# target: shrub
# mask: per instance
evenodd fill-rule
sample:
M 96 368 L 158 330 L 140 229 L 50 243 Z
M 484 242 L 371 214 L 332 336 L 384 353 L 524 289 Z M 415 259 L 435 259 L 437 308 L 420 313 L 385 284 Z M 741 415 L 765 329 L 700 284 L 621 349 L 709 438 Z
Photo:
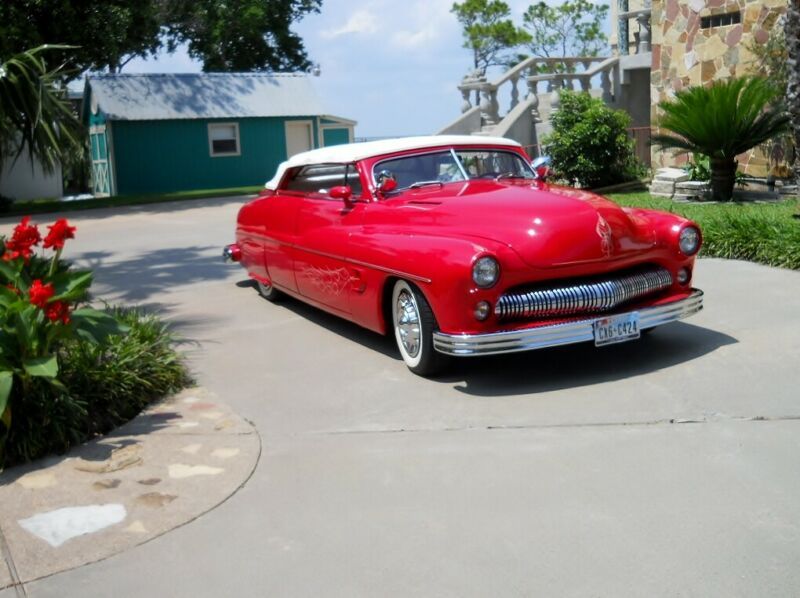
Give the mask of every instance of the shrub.
M 133 310 L 112 309 L 108 313 L 128 330 L 125 334 L 109 336 L 102 345 L 77 337 L 65 341 L 58 350 L 59 378 L 65 390 L 56 393 L 48 383 L 34 383 L 28 393 L 20 397 L 15 407 L 13 423 L 6 444 L 6 465 L 28 461 L 54 452 L 59 453 L 98 434 L 103 434 L 135 417 L 146 405 L 189 384 L 191 379 L 173 346 L 174 338 L 167 326 L 156 317 Z
M 85 306 L 92 278 L 92 272 L 74 270 L 60 258 L 66 241 L 74 237 L 75 229 L 65 220 L 58 220 L 43 239 L 37 227 L 25 216 L 8 239 L 0 236 L 0 467 L 4 465 L 6 451 L 15 461 L 30 459 L 53 450 L 63 450 L 71 444 L 110 427 L 96 423 L 97 419 L 116 423 L 135 414 L 125 402 L 140 406 L 152 398 L 151 390 L 172 389 L 176 380 L 186 380 L 174 376 L 176 358 L 169 348 L 170 337 L 157 322 L 135 315 L 98 310 Z M 94 356 L 97 366 L 82 378 L 71 365 L 82 355 Z M 37 253 L 39 245 L 54 252 L 49 258 Z M 153 368 L 153 358 L 165 360 L 162 368 Z M 104 394 L 104 402 L 97 397 L 95 388 Z
M 599 187 L 632 180 L 638 177 L 642 169 L 635 158 L 633 144 L 627 133 L 631 120 L 627 113 L 607 107 L 601 99 L 591 97 L 588 93 L 578 93 L 567 90 L 560 93 L 560 106 L 552 118 L 553 133 L 543 140 L 546 153 L 551 156 L 556 177 L 584 187 Z
M 735 182 L 737 167 L 736 156 L 783 134 L 788 130 L 789 118 L 784 108 L 778 101 L 779 94 L 767 80 L 756 77 L 743 77 L 713 82 L 709 87 L 697 86 L 678 92 L 674 100 L 662 102 L 658 105 L 664 113 L 659 123 L 660 128 L 669 132 L 652 136 L 652 141 L 663 148 L 704 154 L 710 157 L 711 185 L 714 199 L 726 201 L 731 199 Z

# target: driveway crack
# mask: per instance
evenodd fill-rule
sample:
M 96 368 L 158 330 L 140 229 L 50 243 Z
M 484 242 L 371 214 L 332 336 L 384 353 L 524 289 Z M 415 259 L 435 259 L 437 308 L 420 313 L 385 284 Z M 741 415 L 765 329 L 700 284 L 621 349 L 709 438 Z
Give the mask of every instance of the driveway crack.
M 731 422 L 760 422 L 793 421 L 800 420 L 800 415 L 766 416 L 761 415 L 751 416 L 731 416 L 718 414 L 693 418 L 671 418 L 625 422 L 623 421 L 572 423 L 534 424 L 506 424 L 479 426 L 470 426 L 431 428 L 404 428 L 362 429 L 315 431 L 310 433 L 317 435 L 347 435 L 388 434 L 442 432 L 495 431 L 510 430 L 524 430 L 586 428 L 641 427 L 681 425 L 690 424 L 711 424 Z

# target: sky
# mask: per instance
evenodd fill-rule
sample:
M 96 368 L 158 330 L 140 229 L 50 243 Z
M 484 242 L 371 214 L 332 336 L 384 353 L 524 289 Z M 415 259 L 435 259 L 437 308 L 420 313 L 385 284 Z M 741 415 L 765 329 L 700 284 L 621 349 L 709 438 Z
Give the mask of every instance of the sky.
M 328 113 L 358 121 L 355 131 L 356 138 L 428 134 L 436 133 L 459 116 L 462 99 L 456 85 L 471 68 L 471 52 L 463 48 L 460 26 L 450 11 L 453 0 L 323 0 L 320 13 L 307 16 L 292 28 L 303 37 L 310 60 L 320 65 L 321 75 L 312 81 Z M 191 60 L 183 47 L 172 54 L 163 53 L 152 59 L 133 59 L 122 73 L 155 72 L 200 72 L 202 65 Z M 532 0 L 509 0 L 515 22 L 521 23 L 521 15 Z

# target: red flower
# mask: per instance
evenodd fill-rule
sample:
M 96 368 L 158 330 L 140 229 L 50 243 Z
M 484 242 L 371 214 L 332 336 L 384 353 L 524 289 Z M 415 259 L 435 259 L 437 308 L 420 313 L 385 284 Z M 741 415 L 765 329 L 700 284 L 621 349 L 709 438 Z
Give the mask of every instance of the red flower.
M 76 227 L 69 226 L 67 219 L 59 219 L 53 225 L 47 226 L 50 230 L 44 240 L 43 247 L 46 248 L 63 249 L 66 239 L 70 239 L 74 238 L 74 234 Z
M 53 322 L 60 321 L 64 324 L 68 324 L 70 322 L 69 313 L 69 304 L 64 301 L 57 300 L 47 305 L 45 311 L 46 317 Z
M 32 254 L 31 248 L 36 245 L 42 240 L 37 225 L 29 225 L 30 217 L 26 216 L 22 220 L 20 224 L 16 226 L 11 239 L 6 241 L 5 246 L 6 250 L 2 258 L 5 262 L 22 257 L 27 262 Z
M 43 285 L 40 279 L 35 279 L 31 285 L 29 291 L 30 303 L 44 310 L 50 298 L 52 298 L 55 292 L 53 285 L 49 283 Z

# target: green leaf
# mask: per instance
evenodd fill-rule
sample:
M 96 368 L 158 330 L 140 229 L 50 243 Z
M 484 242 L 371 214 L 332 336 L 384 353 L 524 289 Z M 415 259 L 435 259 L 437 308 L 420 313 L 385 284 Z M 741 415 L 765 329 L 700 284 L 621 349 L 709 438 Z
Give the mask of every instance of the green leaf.
M 14 282 L 18 275 L 16 271 L 6 262 L 0 260 L 0 275 L 5 279 L 1 282 L 8 283 Z
M 122 334 L 127 331 L 128 327 L 122 325 L 109 313 L 91 308 L 84 308 L 76 310 L 72 313 L 71 317 L 76 329 L 77 334 L 83 338 L 92 342 L 99 343 L 103 342 L 108 336 Z
M 55 378 L 58 374 L 58 362 L 55 355 L 42 357 L 23 359 L 23 366 L 26 372 L 32 376 L 48 378 Z
M 8 401 L 13 385 L 13 373 L 10 371 L 0 371 L 0 416 L 2 416 L 6 409 Z
M 55 289 L 56 293 L 52 300 L 74 301 L 83 297 L 87 291 L 92 282 L 92 272 L 83 272 L 81 273 L 66 273 L 54 279 Z
M 14 291 L 10 289 L 3 285 L 0 285 L 0 306 L 5 307 L 6 308 L 12 304 L 17 302 L 20 298 Z

